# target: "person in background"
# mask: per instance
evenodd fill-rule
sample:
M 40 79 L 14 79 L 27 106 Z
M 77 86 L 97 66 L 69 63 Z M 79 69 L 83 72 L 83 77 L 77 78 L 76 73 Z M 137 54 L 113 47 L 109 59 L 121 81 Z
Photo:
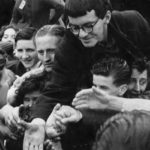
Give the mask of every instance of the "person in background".
M 128 94 L 130 95 L 128 95 L 131 99 L 131 97 L 135 97 L 135 98 L 139 97 L 143 98 L 148 99 L 150 98 L 148 86 L 149 80 L 149 71 L 150 67 L 148 61 L 147 61 L 143 58 L 144 59 L 139 59 L 134 61 L 132 64 L 131 69 L 132 69 L 132 73 L 130 82 L 128 90 Z
M 102 127 L 100 127 L 97 133 L 96 137 L 92 150 L 117 150 L 115 149 L 124 150 L 149 150 L 150 148 L 150 144 L 149 140 L 150 134 L 150 127 L 149 129 L 150 121 L 150 112 L 142 111 L 131 111 L 133 112 L 128 112 L 120 113 L 112 117 L 106 121 Z
M 6 54 L 1 48 L 0 51 L 0 108 L 6 104 L 7 103 L 6 96 L 7 98 L 7 93 L 9 89 L 15 80 L 16 78 L 14 73 L 10 70 L 6 68 Z
M 21 76 L 26 72 L 33 69 L 38 68 L 41 66 L 41 62 L 39 61 L 33 40 L 34 35 L 36 31 L 36 29 L 30 27 L 26 28 L 25 28 L 18 32 L 15 39 L 15 51 L 16 57 L 20 60 L 15 64 L 14 64 L 8 68 L 13 71 L 16 75 Z
M 64 10 L 64 6 L 65 4 L 63 0 L 29 0 L 16 0 L 15 5 L 13 11 L 12 18 L 10 24 L 12 24 L 17 27 L 17 28 L 22 29 L 26 27 L 33 27 L 37 29 L 38 29 L 44 25 L 51 23 L 52 24 L 57 23 L 58 20 L 62 14 Z M 50 9 L 55 9 L 55 14 L 51 20 L 49 20 L 50 13 Z
M 1 29 L 1 33 L 0 31 L 1 37 L 1 41 L 4 42 L 9 42 L 13 44 L 14 46 L 15 42 L 15 38 L 18 31 L 18 30 L 15 26 L 11 25 L 6 25 L 8 26 L 3 26 Z

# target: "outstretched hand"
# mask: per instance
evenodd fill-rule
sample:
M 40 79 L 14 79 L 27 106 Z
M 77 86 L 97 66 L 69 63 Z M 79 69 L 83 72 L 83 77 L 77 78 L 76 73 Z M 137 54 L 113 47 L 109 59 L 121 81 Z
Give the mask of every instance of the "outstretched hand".
M 45 137 L 45 121 L 41 119 L 34 119 L 31 123 L 27 123 L 27 122 L 21 120 L 19 124 L 23 127 L 24 127 L 25 131 L 24 139 L 23 144 L 23 150 L 43 150 L 43 145 Z
M 109 103 L 109 99 L 108 97 L 109 95 L 104 91 L 97 88 L 93 86 L 92 88 L 88 89 L 80 90 L 82 91 L 78 92 L 73 100 L 72 105 L 77 109 L 85 109 L 100 110 L 108 108 Z

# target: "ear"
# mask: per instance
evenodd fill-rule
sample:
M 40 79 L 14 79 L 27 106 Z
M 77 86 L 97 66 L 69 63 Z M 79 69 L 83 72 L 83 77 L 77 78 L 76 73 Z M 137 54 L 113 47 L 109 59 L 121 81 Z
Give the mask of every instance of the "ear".
M 128 85 L 126 84 L 124 84 L 119 87 L 119 91 L 118 95 L 121 96 L 123 96 L 127 90 L 128 89 Z
M 105 23 L 108 24 L 109 24 L 111 17 L 111 12 L 108 10 L 106 13 L 104 19 L 105 17 Z

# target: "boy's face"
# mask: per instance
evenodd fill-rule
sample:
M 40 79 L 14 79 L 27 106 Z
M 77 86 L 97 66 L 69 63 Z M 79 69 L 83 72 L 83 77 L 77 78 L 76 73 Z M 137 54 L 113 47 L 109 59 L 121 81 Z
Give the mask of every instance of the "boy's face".
M 120 95 L 121 86 L 116 86 L 114 83 L 114 77 L 110 75 L 110 76 L 95 75 L 93 75 L 93 85 L 102 90 L 106 92 L 107 94 L 115 96 L 123 96 L 124 93 L 121 93 Z
M 36 52 L 35 47 L 32 39 L 30 40 L 19 40 L 17 41 L 15 49 L 16 55 L 19 59 L 23 65 L 26 69 L 31 69 L 38 61 L 37 50 Z
M 31 92 L 25 95 L 23 101 L 25 106 L 31 106 L 37 103 L 37 99 L 40 95 L 41 94 L 40 91 L 33 91 L 35 92 Z
M 41 61 L 44 66 L 45 70 L 49 72 L 50 71 L 52 70 L 53 62 L 54 64 L 55 49 L 56 49 L 59 42 L 59 38 L 55 36 L 45 35 L 47 36 L 37 37 L 36 40 L 36 48 L 38 55 L 39 60 Z
M 98 18 L 96 15 L 94 10 L 89 11 L 91 12 L 87 12 L 87 14 L 83 16 L 75 18 L 71 17 L 67 17 L 69 18 L 69 26 L 71 30 L 79 39 L 85 47 L 94 47 L 97 43 L 105 40 L 107 35 L 107 25 L 108 23 L 106 17 L 105 17 L 102 19 Z
M 132 94 L 136 96 L 137 96 L 143 93 L 146 89 L 148 82 L 148 75 L 147 70 L 144 70 L 141 74 L 137 69 L 133 69 L 132 71 L 131 80 L 129 86 L 129 90 L 131 93 Z

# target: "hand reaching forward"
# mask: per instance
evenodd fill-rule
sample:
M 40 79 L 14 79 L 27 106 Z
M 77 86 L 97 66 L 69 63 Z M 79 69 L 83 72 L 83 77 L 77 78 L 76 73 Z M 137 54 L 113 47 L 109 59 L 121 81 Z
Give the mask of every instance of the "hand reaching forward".
M 82 91 L 78 92 L 73 100 L 72 105 L 77 109 L 84 109 L 82 108 L 88 109 L 99 110 L 108 108 L 109 102 L 109 95 L 105 92 L 95 87 L 93 87 L 89 89 L 80 90 Z

